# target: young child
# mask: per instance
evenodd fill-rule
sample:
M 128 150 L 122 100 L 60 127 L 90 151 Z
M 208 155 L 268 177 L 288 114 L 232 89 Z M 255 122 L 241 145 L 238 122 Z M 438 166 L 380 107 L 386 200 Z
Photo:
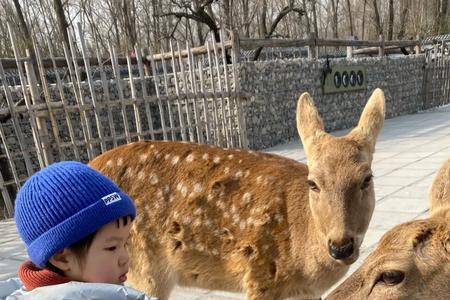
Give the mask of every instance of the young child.
M 117 187 L 111 180 L 84 164 L 76 162 L 59 162 L 51 165 L 32 175 L 18 192 L 15 203 L 15 221 L 20 236 L 25 243 L 30 260 L 23 263 L 19 268 L 19 277 L 23 285 L 22 289 L 13 294 L 33 296 L 41 295 L 44 300 L 44 295 L 66 292 L 74 288 L 72 282 L 122 284 L 127 280 L 128 264 L 127 246 L 131 226 L 136 214 L 135 206 L 130 198 Z M 91 286 L 87 289 L 95 294 L 95 287 L 105 288 L 101 285 Z M 77 284 L 75 289 L 84 288 L 84 285 Z M 116 285 L 114 291 L 118 291 Z

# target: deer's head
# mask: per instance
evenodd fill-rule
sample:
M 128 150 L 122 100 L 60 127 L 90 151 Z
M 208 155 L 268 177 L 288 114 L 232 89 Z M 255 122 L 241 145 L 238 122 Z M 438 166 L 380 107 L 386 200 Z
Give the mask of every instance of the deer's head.
M 298 100 L 297 113 L 297 127 L 307 156 L 309 172 L 308 177 L 310 207 L 318 238 L 321 245 L 326 248 L 332 258 L 346 264 L 351 264 L 358 258 L 360 245 L 368 227 L 373 211 L 375 201 L 371 165 L 376 139 L 384 123 L 385 104 L 384 95 L 380 89 L 376 89 L 368 101 L 363 111 L 358 124 L 350 133 L 342 137 L 335 137 L 325 132 L 323 123 L 313 102 L 308 93 L 302 94 Z
M 448 218 L 438 217 L 433 217 L 429 219 L 413 221 L 396 226 L 385 234 L 376 250 L 365 260 L 362 266 L 329 295 L 326 299 L 331 300 L 345 299 L 352 300 L 361 299 L 382 300 L 389 299 L 393 300 L 408 299 L 432 299 L 439 300 L 448 299 L 450 294 L 450 227 L 448 223 Z

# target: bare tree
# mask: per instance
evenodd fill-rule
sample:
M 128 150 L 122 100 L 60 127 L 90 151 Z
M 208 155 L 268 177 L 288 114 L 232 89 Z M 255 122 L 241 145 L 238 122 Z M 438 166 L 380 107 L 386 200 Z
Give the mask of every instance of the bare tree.
M 446 32 L 444 31 L 448 30 L 447 10 L 448 6 L 448 0 L 439 0 L 439 10 L 436 25 L 437 28 L 436 33 L 440 34 Z
M 387 38 L 388 40 L 392 40 L 393 36 L 394 18 L 394 5 L 393 0 L 389 0 L 388 3 L 389 18 L 388 19 L 388 33 Z
M 374 11 L 374 17 L 373 15 L 375 27 L 376 33 L 376 34 L 381 35 L 383 34 L 383 28 L 381 22 L 380 16 L 378 8 L 377 0 L 373 0 L 372 2 Z
M 402 10 L 401 8 L 400 20 L 399 29 L 397 37 L 399 39 L 403 39 L 405 32 L 406 22 L 409 9 L 409 7 L 411 0 L 403 0 L 402 2 L 401 0 Z
M 339 0 L 330 0 L 332 8 L 332 20 L 333 36 L 334 38 L 338 38 L 339 34 L 338 29 L 338 14 Z
M 347 11 L 349 20 L 349 30 L 350 36 L 354 36 L 353 25 L 353 15 L 352 13 L 350 0 L 346 0 L 347 7 Z

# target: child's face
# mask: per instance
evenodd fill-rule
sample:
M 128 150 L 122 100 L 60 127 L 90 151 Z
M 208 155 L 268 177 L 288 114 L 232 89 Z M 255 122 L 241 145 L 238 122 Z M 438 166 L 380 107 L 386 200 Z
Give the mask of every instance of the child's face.
M 127 245 L 132 222 L 129 221 L 125 226 L 123 223 L 121 218 L 118 225 L 117 220 L 105 225 L 98 230 L 82 262 L 81 263 L 75 260 L 71 263 L 69 270 L 64 274 L 73 280 L 87 282 L 121 284 L 126 281 L 127 277 L 129 257 L 128 256 Z

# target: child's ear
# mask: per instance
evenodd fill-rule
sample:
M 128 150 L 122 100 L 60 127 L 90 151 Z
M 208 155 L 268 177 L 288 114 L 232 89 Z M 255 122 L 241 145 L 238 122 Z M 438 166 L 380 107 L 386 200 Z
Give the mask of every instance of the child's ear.
M 76 258 L 73 252 L 67 248 L 64 248 L 64 250 L 57 253 L 52 256 L 49 260 L 51 264 L 64 272 L 70 271 L 71 270 L 76 259 Z

